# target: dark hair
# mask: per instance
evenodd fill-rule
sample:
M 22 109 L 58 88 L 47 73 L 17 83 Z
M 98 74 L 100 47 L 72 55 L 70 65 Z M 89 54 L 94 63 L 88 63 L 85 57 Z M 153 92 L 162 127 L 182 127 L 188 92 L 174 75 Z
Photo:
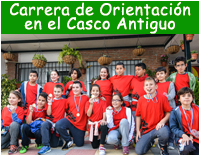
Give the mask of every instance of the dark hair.
M 108 67 L 104 66 L 102 68 L 101 66 L 100 72 L 101 70 L 101 69 L 105 68 L 107 70 L 108 76 L 107 74 L 107 79 L 111 78 L 110 77 L 109 71 Z M 97 80 L 101 80 L 100 74 L 97 79 Z
M 156 70 L 156 74 L 158 72 L 165 71 L 163 72 L 167 73 L 166 68 L 162 67 L 158 67 Z
M 145 69 L 146 71 L 146 64 L 144 63 L 139 63 L 134 66 L 136 67 L 140 67 L 144 70 Z
M 44 92 L 42 92 L 38 95 L 44 97 L 46 100 L 47 101 L 48 94 Z
M 186 94 L 184 93 L 188 93 L 192 94 L 193 99 L 195 99 L 194 92 L 192 91 L 193 90 L 187 87 L 184 87 L 180 89 L 177 93 L 177 100 L 179 100 L 181 95 Z M 181 105 L 180 101 L 178 101 L 178 104 Z M 193 102 L 192 100 L 191 105 Z
M 18 91 L 11 91 L 10 94 L 12 93 L 13 94 L 16 96 L 17 96 L 17 98 L 21 100 L 19 103 L 18 101 L 18 106 L 22 107 L 20 106 L 22 106 L 22 96 L 20 92 Z
M 154 78 L 150 77 L 148 77 L 144 80 L 147 81 L 154 81 L 155 85 L 157 85 L 157 84 Z M 145 83 L 145 82 L 144 81 L 144 83 Z
M 122 65 L 124 69 L 125 67 L 123 62 L 119 62 L 115 65 L 115 69 L 117 65 Z
M 112 100 L 114 96 L 118 96 L 123 103 L 124 103 L 124 101 L 123 96 L 119 93 L 117 93 L 113 95 L 112 98 Z
M 59 77 L 59 72 L 57 70 L 53 70 L 50 72 L 56 72 Z
M 62 91 L 63 93 L 63 89 L 62 85 L 58 85 L 60 84 L 56 85 L 55 84 L 54 88 L 60 88 Z
M 80 81 L 74 81 L 73 84 L 79 84 L 80 86 L 81 89 L 82 87 L 82 83 L 81 85 Z
M 77 73 L 77 79 L 81 77 L 82 75 L 80 71 L 78 70 L 80 69 L 74 68 L 73 67 L 69 73 L 70 78 L 71 76 L 71 75 L 75 70 Z
M 181 61 L 185 62 L 183 63 L 186 64 L 186 58 L 182 56 L 180 56 L 176 58 L 175 61 L 175 65 L 176 67 L 176 63 L 180 62 Z
M 38 78 L 38 75 L 37 71 L 33 70 L 31 70 L 29 74 L 31 73 L 35 73 L 37 76 Z
M 93 84 L 90 89 L 90 94 L 91 92 L 93 87 L 98 87 L 100 93 L 101 93 L 100 86 L 97 84 Z M 100 94 L 99 95 L 100 97 Z

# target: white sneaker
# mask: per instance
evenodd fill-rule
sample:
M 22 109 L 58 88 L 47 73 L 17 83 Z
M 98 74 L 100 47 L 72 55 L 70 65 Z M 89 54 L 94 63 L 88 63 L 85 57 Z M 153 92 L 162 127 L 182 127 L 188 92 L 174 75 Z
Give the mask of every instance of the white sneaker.
M 107 149 L 101 146 L 99 148 L 99 155 L 105 155 L 105 151 Z

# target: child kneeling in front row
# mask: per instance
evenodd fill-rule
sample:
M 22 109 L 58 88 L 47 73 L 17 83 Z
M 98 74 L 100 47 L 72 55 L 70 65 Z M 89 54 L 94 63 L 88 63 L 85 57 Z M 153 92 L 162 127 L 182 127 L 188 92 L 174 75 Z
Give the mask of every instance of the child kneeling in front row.
M 179 145 L 179 153 L 182 155 L 199 155 L 199 107 L 193 103 L 194 95 L 193 91 L 189 88 L 188 87 L 184 87 L 178 91 L 177 96 L 178 101 L 180 105 L 173 109 L 170 116 L 170 127 L 171 131 L 175 134 L 175 140 Z
M 132 142 L 134 134 L 134 128 L 135 124 L 134 119 L 131 113 L 131 109 L 126 107 L 122 107 L 123 101 L 124 103 L 123 98 L 121 94 L 114 94 L 112 98 L 112 103 L 113 109 L 111 106 L 107 107 L 106 111 L 107 121 L 107 125 L 109 129 L 108 135 L 107 138 L 107 143 L 110 144 L 114 144 L 114 148 L 117 149 L 119 149 L 120 141 L 121 138 L 121 144 L 123 147 L 123 154 L 129 154 L 129 144 Z
M 165 125 L 168 120 L 169 120 L 171 108 L 168 101 L 167 97 L 161 94 L 157 94 L 156 91 L 157 87 L 156 83 L 154 79 L 150 77 L 149 77 L 145 79 L 144 84 L 144 89 L 147 94 L 141 97 L 138 101 L 136 112 L 135 116 L 136 116 L 136 142 L 135 152 L 139 155 L 145 154 L 152 146 L 155 138 L 158 138 L 159 144 L 161 151 L 160 151 L 162 155 L 167 155 L 169 154 L 167 150 L 167 144 L 169 136 L 169 128 Z M 140 128 L 141 125 L 141 130 Z

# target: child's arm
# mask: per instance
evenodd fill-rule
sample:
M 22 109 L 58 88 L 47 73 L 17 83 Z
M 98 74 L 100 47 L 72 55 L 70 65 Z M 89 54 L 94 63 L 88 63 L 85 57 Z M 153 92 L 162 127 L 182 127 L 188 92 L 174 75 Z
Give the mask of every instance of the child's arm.
M 188 72 L 189 78 L 189 85 L 191 86 L 189 86 L 194 92 L 196 83 L 196 78 L 195 77 L 192 73 Z
M 160 128 L 164 127 L 165 123 L 169 120 L 170 114 L 170 112 L 166 112 L 166 114 L 164 118 L 157 124 L 156 129 L 157 130 L 161 129 Z
M 106 116 L 106 112 L 103 113 L 103 118 L 101 122 L 101 125 L 107 125 Z
M 47 115 L 51 115 L 51 110 L 52 102 L 52 98 L 48 96 L 48 102 Z
M 109 108 L 110 106 L 106 109 L 107 126 L 109 129 L 115 126 L 114 124 L 112 112 L 113 112 L 112 107 L 110 108 L 112 109 Z
M 90 98 L 89 103 L 89 105 L 90 103 L 89 108 L 87 112 L 87 115 L 89 118 L 92 114 L 93 102 L 93 98 Z
M 23 117 L 22 118 L 22 120 L 18 118 L 18 116 L 23 116 L 21 115 L 25 116 L 21 113 L 23 112 L 19 112 L 19 115 L 15 112 L 15 108 L 14 107 L 10 107 L 11 113 L 12 121 L 14 121 L 20 124 L 22 123 Z
M 28 116 L 26 120 L 27 125 L 28 124 L 32 123 L 32 118 L 33 110 L 33 106 L 31 104 L 29 107 L 29 111 L 30 111 Z
M 169 88 L 168 95 L 166 95 L 168 99 L 169 100 L 170 100 L 174 99 L 176 94 L 175 91 L 175 87 L 173 82 L 171 82 Z
M 140 138 L 141 138 L 140 128 L 141 124 L 141 116 L 136 116 L 136 143 L 139 139 Z

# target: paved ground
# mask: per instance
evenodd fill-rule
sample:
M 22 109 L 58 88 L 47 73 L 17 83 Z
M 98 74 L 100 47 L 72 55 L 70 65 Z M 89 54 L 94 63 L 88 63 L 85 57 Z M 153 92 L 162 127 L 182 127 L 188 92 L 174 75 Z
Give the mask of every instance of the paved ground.
M 63 151 L 62 152 L 61 147 L 57 148 L 51 148 L 51 152 L 47 153 L 47 155 L 98 155 L 98 149 L 94 149 L 92 148 L 89 140 L 88 141 L 88 136 L 86 136 L 85 141 L 85 143 L 83 147 L 76 147 L 74 144 L 73 147 L 67 150 Z M 35 146 L 34 140 L 31 140 L 31 144 L 30 144 L 29 148 L 26 153 L 22 154 L 21 154 L 18 152 L 14 155 L 37 155 L 38 151 Z M 106 155 L 122 155 L 122 149 L 117 150 L 113 149 L 113 145 L 105 145 L 106 151 Z M 152 147 L 148 152 L 146 155 L 160 155 L 160 151 L 157 145 L 157 139 L 155 143 L 156 145 L 156 147 Z M 169 154 L 172 155 L 178 155 L 177 149 L 173 150 L 169 150 Z M 134 147 L 131 146 L 129 155 L 136 155 L 134 148 Z M 1 155 L 8 155 L 8 149 L 4 149 L 1 151 Z M 19 149 L 20 151 L 21 147 L 21 145 Z

